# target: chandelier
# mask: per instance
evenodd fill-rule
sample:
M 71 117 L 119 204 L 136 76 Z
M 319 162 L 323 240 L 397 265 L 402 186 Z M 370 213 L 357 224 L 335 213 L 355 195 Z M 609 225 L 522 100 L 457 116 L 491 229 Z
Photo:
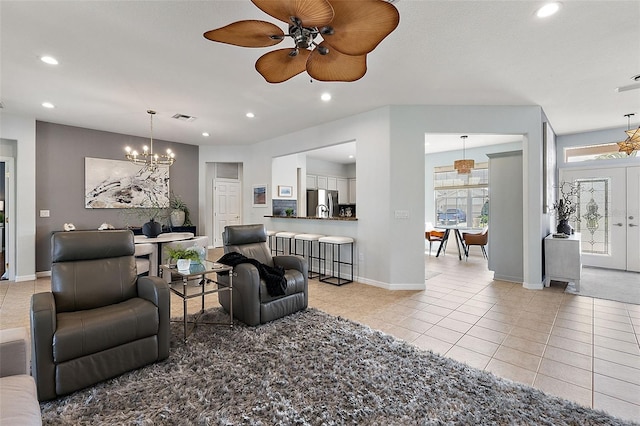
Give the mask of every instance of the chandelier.
M 135 164 L 140 165 L 149 169 L 154 170 L 161 166 L 172 166 L 175 160 L 175 154 L 169 149 L 167 149 L 166 154 L 154 154 L 153 149 L 153 116 L 157 112 L 152 110 L 147 110 L 147 112 L 150 116 L 150 142 L 149 146 L 143 146 L 143 150 L 141 154 L 136 150 L 132 150 L 129 146 L 125 147 L 126 154 L 125 155 L 126 159 Z
M 640 150 L 640 125 L 637 129 L 633 130 L 630 129 L 630 117 L 636 114 L 633 113 L 625 114 L 628 120 L 628 130 L 625 131 L 628 136 L 626 140 L 616 144 L 619 146 L 619 152 L 624 152 L 629 156 L 633 151 Z
M 468 136 L 464 135 L 461 137 L 463 144 L 463 159 L 454 161 L 454 169 L 457 170 L 458 174 L 470 174 L 471 170 L 475 166 L 474 160 L 470 159 L 466 159 L 465 141 Z

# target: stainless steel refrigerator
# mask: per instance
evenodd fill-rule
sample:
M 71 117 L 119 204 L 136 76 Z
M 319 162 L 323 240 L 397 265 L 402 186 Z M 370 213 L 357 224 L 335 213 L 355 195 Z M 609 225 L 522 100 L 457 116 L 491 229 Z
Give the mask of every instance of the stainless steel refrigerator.
M 338 200 L 338 191 L 334 190 L 327 190 L 321 189 L 313 190 L 309 189 L 307 192 L 307 217 L 336 217 L 339 215 Z

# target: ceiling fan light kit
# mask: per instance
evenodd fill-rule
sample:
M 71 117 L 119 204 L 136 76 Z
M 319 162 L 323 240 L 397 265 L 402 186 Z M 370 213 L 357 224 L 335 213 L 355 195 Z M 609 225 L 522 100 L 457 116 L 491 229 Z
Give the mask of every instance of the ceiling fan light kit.
M 287 35 L 277 26 L 266 21 L 252 20 L 239 21 L 204 33 L 204 37 L 209 40 L 244 47 L 268 47 L 276 45 L 289 36 L 294 40 L 294 47 L 275 50 L 262 55 L 255 64 L 256 69 L 269 83 L 281 83 L 305 71 L 314 79 L 320 81 L 339 81 L 348 82 L 357 80 L 363 77 L 367 70 L 366 55 L 375 49 L 379 43 L 391 33 L 399 25 L 399 13 L 391 3 L 383 0 L 251 0 L 263 12 L 289 25 Z

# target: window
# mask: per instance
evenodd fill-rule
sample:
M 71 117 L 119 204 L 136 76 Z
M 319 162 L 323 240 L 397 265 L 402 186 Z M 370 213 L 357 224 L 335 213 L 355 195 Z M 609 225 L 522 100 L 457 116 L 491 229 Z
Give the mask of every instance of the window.
M 468 174 L 459 174 L 450 166 L 435 167 L 434 172 L 435 215 L 437 224 L 442 225 L 460 224 L 468 227 L 480 228 L 486 225 L 488 221 L 488 163 L 476 163 L 476 167 Z
M 620 158 L 636 157 L 637 151 L 632 152 L 629 156 L 625 152 L 620 152 L 617 143 L 607 143 L 605 144 L 600 144 L 576 147 L 568 147 L 564 149 L 565 158 L 565 162 L 570 163 L 598 160 L 606 160 Z

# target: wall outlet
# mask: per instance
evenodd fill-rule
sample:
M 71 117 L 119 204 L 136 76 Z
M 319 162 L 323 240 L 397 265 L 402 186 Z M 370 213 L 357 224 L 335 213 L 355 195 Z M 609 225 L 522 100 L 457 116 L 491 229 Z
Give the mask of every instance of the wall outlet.
M 40 216 L 41 218 L 46 217 L 50 217 L 50 210 L 40 210 Z

